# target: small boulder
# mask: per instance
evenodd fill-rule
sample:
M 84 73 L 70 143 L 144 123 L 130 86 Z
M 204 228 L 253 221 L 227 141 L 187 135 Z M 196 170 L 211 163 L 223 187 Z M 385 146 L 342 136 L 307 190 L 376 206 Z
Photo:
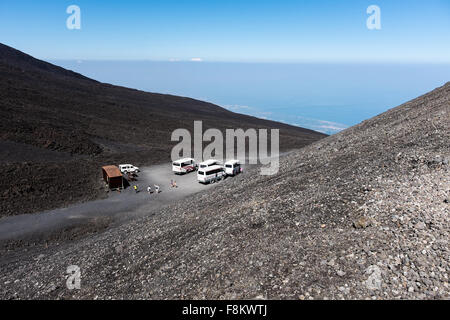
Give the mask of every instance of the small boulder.
M 364 229 L 372 225 L 373 222 L 372 219 L 369 218 L 365 216 L 362 216 L 355 220 L 353 223 L 354 228 L 359 229 Z
M 369 275 L 368 279 L 365 282 L 367 289 L 372 290 L 381 290 L 382 286 L 382 273 L 380 269 L 377 265 L 372 265 L 367 268 L 365 273 Z
M 418 222 L 415 226 L 416 229 L 420 230 L 424 230 L 426 227 L 425 223 L 420 221 L 421 222 Z

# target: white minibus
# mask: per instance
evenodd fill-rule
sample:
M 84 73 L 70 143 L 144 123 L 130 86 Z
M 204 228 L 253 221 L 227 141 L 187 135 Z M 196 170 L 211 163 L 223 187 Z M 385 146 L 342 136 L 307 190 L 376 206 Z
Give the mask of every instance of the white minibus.
M 232 160 L 225 162 L 224 169 L 225 167 L 225 173 L 228 175 L 233 176 L 239 173 L 240 173 L 241 168 L 240 163 L 238 160 Z
M 224 170 L 222 166 L 214 165 L 209 167 L 201 169 L 199 167 L 199 169 L 197 173 L 197 178 L 200 183 L 205 183 L 203 184 L 209 183 L 213 183 L 221 180 L 224 178 L 225 174 Z
M 177 160 L 172 163 L 172 171 L 176 174 L 181 174 L 191 172 L 196 170 L 197 166 L 194 159 L 190 158 L 185 158 L 183 159 Z
M 222 163 L 218 160 L 214 159 L 209 159 L 205 161 L 204 161 L 199 164 L 199 169 L 204 169 L 211 166 L 215 165 L 219 165 Z

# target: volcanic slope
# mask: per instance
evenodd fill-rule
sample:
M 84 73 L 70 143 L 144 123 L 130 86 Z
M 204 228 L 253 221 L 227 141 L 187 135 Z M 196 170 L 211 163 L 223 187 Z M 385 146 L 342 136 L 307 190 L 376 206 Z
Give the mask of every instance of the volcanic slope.
M 0 174 L 3 179 L 3 187 L 0 196 L 0 216 L 30 213 L 65 206 L 72 203 L 90 200 L 105 196 L 101 173 L 101 166 L 110 164 L 129 163 L 136 165 L 150 165 L 170 161 L 171 149 L 176 142 L 171 142 L 171 133 L 178 128 L 185 128 L 192 132 L 194 120 L 203 120 L 203 129 L 216 128 L 223 132 L 228 128 L 253 128 L 280 129 L 280 150 L 286 150 L 302 147 L 326 136 L 314 131 L 234 113 L 213 104 L 183 97 L 145 92 L 98 82 L 76 73 L 37 59 L 0 43 Z
M 449 299 L 449 194 L 450 186 L 449 163 L 449 134 L 450 82 L 442 87 L 338 134 L 328 137 L 282 158 L 279 173 L 273 176 L 260 176 L 257 168 L 251 169 L 233 179 L 228 179 L 213 190 L 164 208 L 157 215 L 123 225 L 81 240 L 43 249 L 32 250 L 15 259 L 4 259 L 0 269 L 0 298 L 160 298 L 164 299 L 247 298 L 303 299 L 380 298 Z M 79 265 L 82 273 L 81 290 L 69 291 L 65 285 L 65 270 L 71 264 Z

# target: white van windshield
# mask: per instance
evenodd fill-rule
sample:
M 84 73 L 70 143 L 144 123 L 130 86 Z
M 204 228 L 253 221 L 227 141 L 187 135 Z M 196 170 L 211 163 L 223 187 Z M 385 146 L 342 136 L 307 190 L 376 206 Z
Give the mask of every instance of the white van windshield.
M 173 165 L 174 166 L 179 166 L 182 164 L 174 162 Z

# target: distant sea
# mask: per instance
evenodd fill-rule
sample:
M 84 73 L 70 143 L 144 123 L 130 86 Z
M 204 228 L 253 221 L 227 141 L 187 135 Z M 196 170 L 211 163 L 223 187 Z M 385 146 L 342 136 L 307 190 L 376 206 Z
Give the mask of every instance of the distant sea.
M 147 91 L 191 97 L 217 104 L 232 111 L 287 123 L 327 133 L 332 134 L 372 117 L 430 91 L 450 81 L 450 65 L 430 64 L 327 64 L 239 63 L 197 62 L 111 61 L 65 61 L 59 60 L 50 62 L 100 81 Z

